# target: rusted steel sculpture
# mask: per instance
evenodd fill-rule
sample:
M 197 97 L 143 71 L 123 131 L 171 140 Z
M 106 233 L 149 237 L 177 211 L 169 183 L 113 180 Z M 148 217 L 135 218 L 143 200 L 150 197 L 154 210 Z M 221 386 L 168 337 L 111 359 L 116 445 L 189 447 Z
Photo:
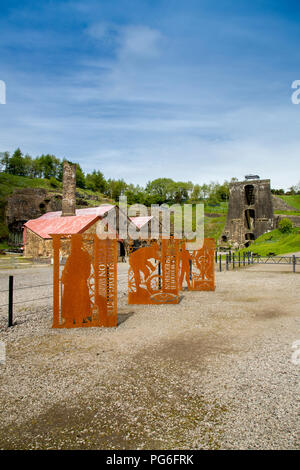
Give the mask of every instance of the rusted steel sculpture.
M 134 246 L 131 244 L 129 257 L 128 300 L 128 304 L 163 304 L 167 303 L 174 304 L 178 303 L 179 296 L 178 281 L 178 251 L 179 245 L 178 240 L 163 240 L 157 241 L 152 241 L 146 246 L 140 247 L 134 251 Z
M 54 258 L 53 269 L 53 328 L 66 328 L 100 326 L 113 327 L 117 325 L 117 241 L 113 239 L 100 240 L 96 234 L 52 234 Z M 62 270 L 60 270 L 60 243 L 70 243 L 71 251 Z
M 183 283 L 185 278 L 187 284 L 188 290 L 207 291 L 215 291 L 214 259 L 215 251 L 215 242 L 213 238 L 206 238 L 201 249 L 199 250 L 190 251 L 186 250 L 184 241 L 179 250 L 180 268 L 179 288 L 182 290 Z

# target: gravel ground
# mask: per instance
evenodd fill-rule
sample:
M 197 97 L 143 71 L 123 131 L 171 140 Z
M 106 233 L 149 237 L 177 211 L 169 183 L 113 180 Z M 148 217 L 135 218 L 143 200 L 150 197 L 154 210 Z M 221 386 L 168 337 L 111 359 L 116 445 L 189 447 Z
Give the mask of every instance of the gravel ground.
M 237 272 L 216 273 L 216 292 L 183 292 L 179 305 L 151 306 L 127 306 L 127 263 L 118 266 L 119 296 L 119 327 L 114 329 L 92 328 L 61 330 L 51 329 L 51 286 L 15 291 L 15 326 L 7 330 L 7 306 L 0 307 L 0 339 L 6 343 L 6 363 L 0 366 L 0 401 L 1 413 L 0 448 L 5 449 L 279 449 L 300 449 L 299 416 L 300 365 L 294 365 L 291 359 L 293 341 L 300 340 L 299 291 L 300 273 L 294 274 L 284 267 L 251 266 Z M 15 274 L 15 287 L 52 283 L 52 269 L 44 266 L 0 272 L 0 291 L 7 289 L 8 274 Z M 7 303 L 7 292 L 1 292 L 0 305 Z

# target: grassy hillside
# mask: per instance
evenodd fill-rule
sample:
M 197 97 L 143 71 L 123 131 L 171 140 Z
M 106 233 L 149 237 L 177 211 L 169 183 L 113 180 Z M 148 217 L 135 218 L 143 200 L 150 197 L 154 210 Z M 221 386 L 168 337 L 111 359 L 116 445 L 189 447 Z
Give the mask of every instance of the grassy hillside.
M 204 210 L 205 214 L 220 214 L 220 216 L 214 217 L 209 217 L 205 216 L 204 225 L 205 237 L 210 238 L 214 238 L 216 242 L 220 237 L 224 229 L 225 225 L 228 208 L 228 202 L 223 202 L 218 206 L 211 206 L 205 205 Z
M 241 251 L 251 251 L 258 254 L 262 256 L 267 256 L 271 253 L 275 253 L 275 255 L 278 255 L 300 251 L 300 235 L 299 228 L 294 228 L 291 234 L 283 234 L 277 229 L 265 234 L 261 236 L 246 249 Z
M 292 207 L 300 211 L 300 195 L 280 195 L 282 196 L 277 196 L 279 197 Z
M 214 238 L 216 242 L 220 237 L 223 231 L 225 225 L 226 219 L 226 215 L 222 215 L 221 217 L 214 217 L 216 218 L 209 217 L 205 217 L 204 222 L 204 227 L 205 237 L 212 238 Z

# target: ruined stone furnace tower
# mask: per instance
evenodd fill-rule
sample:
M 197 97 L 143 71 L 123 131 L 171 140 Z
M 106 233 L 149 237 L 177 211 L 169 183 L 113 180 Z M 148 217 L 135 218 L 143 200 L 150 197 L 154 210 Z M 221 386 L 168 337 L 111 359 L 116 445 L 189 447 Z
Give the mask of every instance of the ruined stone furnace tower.
M 228 212 L 225 229 L 219 241 L 220 245 L 230 245 L 235 248 L 249 247 L 250 243 L 264 233 L 274 228 L 274 218 L 272 196 L 270 186 L 270 180 L 262 180 L 258 179 L 252 180 L 249 179 L 242 182 L 235 182 L 230 184 L 230 191 Z

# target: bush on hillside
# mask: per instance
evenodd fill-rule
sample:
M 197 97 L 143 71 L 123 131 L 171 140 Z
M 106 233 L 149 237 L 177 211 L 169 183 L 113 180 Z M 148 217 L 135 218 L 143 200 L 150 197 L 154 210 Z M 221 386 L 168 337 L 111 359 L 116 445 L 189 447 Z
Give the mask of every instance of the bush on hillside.
M 282 233 L 291 233 L 293 229 L 293 225 L 292 221 L 288 218 L 283 218 L 285 219 L 280 220 L 278 227 L 279 231 Z
M 59 183 L 56 178 L 52 177 L 50 177 L 49 182 L 51 186 L 51 187 L 56 188 L 59 186 Z

